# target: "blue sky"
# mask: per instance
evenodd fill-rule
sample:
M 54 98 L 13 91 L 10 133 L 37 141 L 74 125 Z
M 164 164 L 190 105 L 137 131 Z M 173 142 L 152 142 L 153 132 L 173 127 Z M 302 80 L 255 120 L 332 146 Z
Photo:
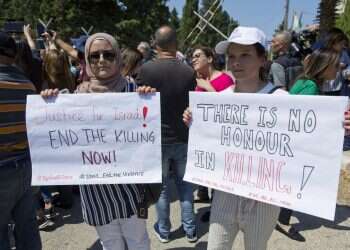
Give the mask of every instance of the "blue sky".
M 238 21 L 240 25 L 257 27 L 263 30 L 270 40 L 276 27 L 281 23 L 284 15 L 284 8 L 285 0 L 225 0 L 223 3 L 223 7 L 234 19 Z M 302 21 L 303 25 L 314 23 L 319 2 L 319 0 L 290 0 L 290 12 L 289 25 L 291 22 L 291 18 L 293 11 L 297 11 L 299 13 L 303 10 L 303 19 Z M 169 0 L 168 4 L 171 10 L 174 6 L 180 15 L 182 14 L 182 10 L 186 0 Z

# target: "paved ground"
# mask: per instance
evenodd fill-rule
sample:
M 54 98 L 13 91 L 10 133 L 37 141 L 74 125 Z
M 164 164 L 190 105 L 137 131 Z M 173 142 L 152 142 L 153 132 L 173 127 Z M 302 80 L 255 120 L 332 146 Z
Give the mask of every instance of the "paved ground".
M 304 243 L 297 242 L 290 239 L 275 230 L 269 242 L 268 249 L 279 250 L 289 250 L 293 249 L 300 250 L 310 249 L 327 250 L 333 249 L 338 250 L 350 249 L 350 207 L 337 206 L 335 222 L 331 222 L 314 217 L 298 213 L 294 214 L 292 222 L 301 232 L 306 239 Z M 102 249 L 97 239 L 97 235 L 92 227 L 86 225 L 82 220 L 80 209 L 79 197 L 75 197 L 75 204 L 72 210 L 59 210 L 60 214 L 56 220 L 56 228 L 49 232 L 41 232 L 43 245 L 43 249 L 48 250 L 100 250 Z M 208 223 L 198 223 L 199 229 L 198 233 L 199 241 L 193 244 L 187 242 L 179 229 L 180 225 L 180 212 L 179 203 L 175 201 L 171 203 L 171 219 L 173 227 L 172 241 L 166 244 L 159 243 L 153 232 L 152 227 L 155 220 L 155 208 L 151 207 L 147 225 L 151 240 L 151 250 L 182 250 L 195 249 L 202 250 L 206 249 L 208 233 Z M 209 208 L 209 204 L 204 204 L 196 203 L 195 208 L 198 219 Z M 243 249 L 243 239 L 242 234 L 239 234 L 235 242 L 234 249 Z

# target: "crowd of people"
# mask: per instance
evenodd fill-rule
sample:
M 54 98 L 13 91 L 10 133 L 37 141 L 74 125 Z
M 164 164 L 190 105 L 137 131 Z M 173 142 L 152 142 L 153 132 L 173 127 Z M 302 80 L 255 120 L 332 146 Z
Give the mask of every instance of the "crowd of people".
M 153 229 L 160 242 L 166 243 L 171 240 L 169 181 L 174 177 L 181 208 L 181 222 L 185 236 L 189 242 L 197 242 L 196 215 L 194 211 L 194 190 L 198 188 L 197 199 L 211 203 L 211 212 L 204 215 L 202 221 L 210 221 L 208 244 L 210 250 L 231 249 L 238 231 L 244 231 L 244 243 L 247 250 L 266 249 L 268 241 L 274 229 L 286 230 L 292 240 L 305 241 L 304 237 L 290 225 L 291 210 L 216 190 L 209 194 L 207 187 L 197 187 L 183 180 L 187 157 L 188 133 L 192 118 L 189 102 L 189 91 L 221 92 L 229 94 L 239 93 L 317 95 L 338 95 L 349 96 L 350 70 L 349 41 L 344 32 L 335 28 L 320 37 L 308 54 L 293 52 L 292 33 L 285 31 L 276 34 L 271 41 L 272 60 L 267 60 L 268 46 L 265 34 L 257 28 L 240 26 L 235 28 L 228 39 L 217 44 L 215 49 L 199 45 L 194 47 L 186 59 L 178 50 L 176 31 L 169 26 L 162 26 L 154 33 L 154 44 L 143 41 L 135 48 L 120 48 L 116 39 L 108 33 L 97 33 L 85 38 L 81 44 L 74 46 L 62 40 L 55 31 L 44 32 L 45 49 L 37 49 L 29 26 L 25 25 L 23 32 L 24 36 L 22 40 L 12 38 L 10 33 L 0 32 L 0 220 L 0 250 L 10 250 L 9 233 L 9 224 L 14 224 L 16 250 L 33 250 L 42 249 L 39 231 L 53 225 L 56 215 L 55 206 L 71 206 L 73 186 L 59 187 L 60 201 L 52 195 L 52 187 L 31 188 L 31 163 L 25 123 L 26 95 L 39 94 L 44 98 L 67 93 L 74 94 L 116 92 L 137 92 L 144 95 L 158 91 L 161 96 L 162 181 L 159 198 L 156 203 L 157 219 Z M 81 206 L 84 221 L 95 228 L 104 250 L 150 249 L 150 242 L 146 226 L 146 218 L 139 212 L 147 208 L 143 184 L 109 184 L 105 185 L 80 185 Z M 344 116 L 344 129 L 350 129 L 350 113 L 346 112 Z M 345 138 L 344 151 L 349 149 L 349 142 Z

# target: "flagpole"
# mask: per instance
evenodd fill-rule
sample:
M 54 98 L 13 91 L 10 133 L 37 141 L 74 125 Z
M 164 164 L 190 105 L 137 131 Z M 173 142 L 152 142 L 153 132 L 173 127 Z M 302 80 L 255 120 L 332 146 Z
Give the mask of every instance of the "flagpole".
M 283 24 L 283 28 L 284 30 L 288 30 L 288 26 L 289 12 L 289 0 L 286 0 L 285 3 L 285 14 Z

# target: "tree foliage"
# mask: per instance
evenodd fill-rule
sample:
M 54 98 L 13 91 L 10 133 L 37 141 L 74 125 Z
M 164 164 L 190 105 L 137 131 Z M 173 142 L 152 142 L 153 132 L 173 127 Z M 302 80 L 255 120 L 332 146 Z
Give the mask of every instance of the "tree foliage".
M 164 24 L 169 24 L 170 18 L 170 13 L 166 4 L 167 0 L 143 0 L 142 3 L 138 0 L 129 0 L 117 1 L 123 4 L 117 4 L 116 0 L 2 0 L 2 4 L 0 9 L 1 19 L 2 22 L 7 19 L 21 19 L 35 27 L 38 22 L 38 17 L 47 22 L 52 17 L 53 21 L 49 28 L 57 30 L 61 36 L 65 38 L 72 37 L 82 34 L 80 27 L 84 27 L 88 30 L 90 26 L 94 26 L 93 32 L 107 32 L 117 37 L 120 43 L 130 46 L 134 45 L 142 40 L 150 40 L 151 36 L 158 27 Z
M 178 30 L 180 26 L 180 20 L 178 16 L 177 10 L 174 7 L 170 14 L 170 24 L 174 29 Z
M 344 31 L 348 36 L 350 39 L 350 1 L 348 1 L 346 5 L 344 13 L 339 17 L 336 23 L 338 27 Z
M 340 0 L 321 0 L 318 7 L 317 14 L 316 18 L 320 25 L 320 31 L 323 32 L 327 31 L 335 26 L 335 22 L 337 18 L 337 12 L 336 8 L 340 2 Z
M 198 17 L 196 17 L 193 13 L 193 11 L 198 11 L 199 0 L 187 0 L 184 7 L 183 8 L 183 13 L 180 24 L 180 28 L 178 38 L 180 43 L 180 47 L 183 48 L 185 45 L 185 41 L 187 37 L 198 22 Z
M 193 11 L 199 12 L 203 15 L 215 0 L 201 0 L 201 8 L 199 9 L 200 0 L 186 0 L 181 20 L 175 8 L 170 13 L 166 0 L 103 0 L 0 0 L 0 29 L 2 23 L 7 19 L 23 20 L 34 28 L 38 23 L 39 18 L 47 22 L 52 17 L 53 21 L 49 28 L 57 31 L 61 37 L 67 40 L 71 37 L 82 35 L 81 26 L 88 30 L 92 25 L 94 28 L 92 32 L 106 32 L 115 36 L 122 45 L 127 46 L 135 46 L 141 41 L 150 41 L 156 29 L 162 25 L 169 24 L 175 28 L 178 32 L 178 39 L 181 45 L 189 34 L 199 21 L 198 17 L 194 15 Z M 229 14 L 220 7 L 211 21 L 212 24 L 225 34 L 229 35 L 237 24 L 229 15 Z M 216 31 L 207 26 L 199 37 L 198 43 L 213 47 L 219 41 L 223 39 Z M 193 37 L 188 40 L 187 48 L 194 45 L 192 43 Z
M 199 28 L 192 34 L 192 36 L 185 40 L 193 29 L 194 29 L 199 21 L 199 18 L 192 12 L 194 11 L 198 12 L 202 17 L 203 15 L 206 19 L 209 17 L 204 15 L 210 8 L 215 0 L 202 0 L 199 8 L 199 0 L 187 0 L 183 10 L 183 16 L 181 20 L 180 31 L 180 43 L 183 49 L 187 49 L 196 45 L 199 44 L 211 47 L 215 47 L 218 42 L 224 39 L 220 34 L 213 29 L 207 25 L 199 35 L 197 40 L 195 40 L 198 33 L 199 33 Z M 223 10 L 221 6 L 220 6 L 215 13 L 213 17 L 210 22 L 213 25 L 224 34 L 228 36 L 238 24 L 237 22 L 233 20 L 227 12 Z M 205 22 L 202 22 L 201 27 L 205 26 Z

